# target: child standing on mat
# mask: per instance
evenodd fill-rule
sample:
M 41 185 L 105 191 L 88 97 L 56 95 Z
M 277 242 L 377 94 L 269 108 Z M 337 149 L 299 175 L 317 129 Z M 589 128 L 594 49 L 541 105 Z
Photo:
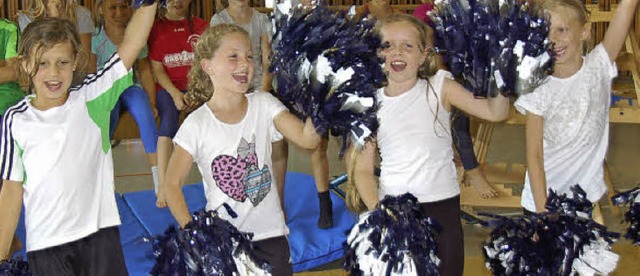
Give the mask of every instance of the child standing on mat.
M 172 213 L 182 228 L 192 219 L 180 188 L 194 161 L 203 177 L 207 202 L 206 210 L 218 210 L 225 202 L 238 214 L 237 218 L 231 218 L 224 209 L 219 212 L 220 216 L 230 222 L 241 231 L 253 233 L 254 249 L 257 256 L 271 263 L 274 268 L 273 275 L 292 275 L 288 242 L 286 236 L 288 232 L 273 176 L 271 155 L 272 143 L 284 137 L 303 148 L 314 149 L 320 139 L 310 119 L 305 124 L 287 111 L 284 105 L 268 92 L 259 91 L 248 94 L 254 72 L 253 55 L 250 38 L 247 32 L 237 25 L 219 24 L 206 30 L 195 47 L 194 65 L 189 74 L 189 91 L 185 97 L 188 103 L 201 106 L 188 116 L 174 138 L 175 150 L 171 158 L 167 175 L 167 202 Z
M 26 246 L 29 269 L 37 275 L 126 275 L 127 271 L 121 247 L 118 227 L 120 221 L 114 193 L 113 163 L 108 135 L 109 117 L 111 109 L 124 89 L 132 85 L 132 74 L 129 70 L 146 41 L 153 22 L 157 5 L 153 4 L 140 8 L 133 17 L 118 51 L 96 75 L 89 75 L 80 86 L 69 88 L 83 48 L 74 25 L 67 20 L 51 18 L 34 21 L 25 29 L 19 45 L 20 78 L 29 89 L 29 96 L 8 109 L 2 122 L 2 135 L 0 139 L 0 173 L 4 182 L 0 197 L 0 256 L 5 259 L 24 203 L 27 240 Z
M 347 206 L 358 211 L 375 208 L 380 199 L 387 195 L 399 195 L 409 192 L 416 196 L 425 214 L 436 219 L 443 229 L 436 237 L 438 244 L 438 256 L 442 262 L 440 266 L 440 275 L 462 275 L 464 262 L 463 234 L 460 219 L 460 192 L 453 157 L 451 130 L 449 121 L 451 108 L 456 107 L 474 116 L 492 121 L 500 121 L 507 117 L 509 109 L 509 100 L 501 95 L 487 99 L 477 99 L 453 79 L 451 73 L 441 70 L 433 74 L 433 60 L 429 55 L 426 26 L 417 19 L 405 14 L 391 14 L 379 21 L 379 28 L 384 46 L 380 52 L 385 61 L 384 67 L 387 71 L 388 85 L 378 90 L 377 96 L 380 106 L 377 114 L 379 125 L 375 140 L 368 141 L 363 149 L 346 158 L 350 181 L 347 193 Z M 377 153 L 382 158 L 379 184 L 373 174 Z
M 543 8 L 549 12 L 551 20 L 548 38 L 554 43 L 555 62 L 552 75 L 546 82 L 531 93 L 520 97 L 515 104 L 518 111 L 526 115 L 527 172 L 522 198 L 522 205 L 528 212 L 544 212 L 548 188 L 560 194 L 571 194 L 570 187 L 579 183 L 590 201 L 597 202 L 606 191 L 603 170 L 603 163 L 607 152 L 609 133 L 609 109 L 613 78 L 617 76 L 617 69 L 614 62 L 623 46 L 639 0 L 621 0 L 601 43 L 585 56 L 582 55 L 585 44 L 591 33 L 591 26 L 588 20 L 588 12 L 581 0 L 554 0 L 543 2 Z M 595 221 L 603 223 L 602 215 L 596 207 L 593 215 Z
M 186 108 L 183 98 L 186 91 L 188 82 L 187 75 L 192 65 L 193 59 L 193 45 L 207 26 L 206 21 L 191 15 L 193 0 L 168 0 L 165 7 L 161 8 L 159 16 L 154 25 L 149 38 L 149 57 L 154 75 L 157 80 L 157 106 L 160 123 L 158 130 L 157 155 L 157 162 L 159 174 L 159 186 L 156 190 L 157 202 L 157 207 L 166 207 L 164 188 L 164 177 L 166 173 L 169 159 L 173 151 L 173 144 L 171 140 L 174 136 L 179 126 L 180 111 Z
M 154 188 L 157 189 L 159 182 L 156 151 L 158 136 L 155 118 L 157 114 L 156 103 L 156 89 L 149 61 L 147 57 L 148 50 L 145 46 L 140 53 L 134 67 L 134 84 L 123 92 L 111 113 L 109 133 L 112 138 L 122 112 L 127 109 L 139 127 L 141 140 L 150 163 Z M 102 68 L 112 54 L 116 52 L 117 46 L 122 43 L 127 25 L 133 12 L 129 2 L 124 0 L 96 0 L 94 13 L 98 27 L 92 39 L 92 50 L 91 61 L 96 63 L 98 68 Z

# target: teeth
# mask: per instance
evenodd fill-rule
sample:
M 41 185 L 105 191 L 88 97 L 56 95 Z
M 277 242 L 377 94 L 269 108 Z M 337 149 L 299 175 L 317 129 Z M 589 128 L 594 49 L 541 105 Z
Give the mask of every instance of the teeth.
M 395 61 L 391 63 L 391 65 L 398 66 L 406 65 L 406 63 L 404 62 L 399 61 Z

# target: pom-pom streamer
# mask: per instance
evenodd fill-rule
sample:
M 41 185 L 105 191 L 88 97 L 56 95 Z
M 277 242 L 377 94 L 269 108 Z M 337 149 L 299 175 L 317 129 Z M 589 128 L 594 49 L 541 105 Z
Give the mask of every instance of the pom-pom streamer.
M 14 259 L 9 260 L 2 260 L 0 263 L 0 276 L 29 276 L 33 275 L 29 269 L 27 261 L 18 260 Z
M 512 218 L 490 214 L 481 214 L 495 219 L 485 224 L 494 228 L 484 246 L 484 252 L 487 267 L 496 275 L 572 275 L 576 272 L 580 275 L 609 274 L 616 268 L 619 256 L 611 251 L 610 245 L 618 238 L 619 234 L 607 231 L 606 227 L 595 222 L 586 214 L 590 213 L 591 208 L 586 208 L 584 193 L 578 186 L 573 186 L 574 195 L 571 199 L 565 195 L 560 196 L 550 191 L 546 207 L 550 211 L 537 214 L 528 214 Z
M 440 227 L 434 220 L 424 215 L 421 210 L 416 198 L 408 193 L 397 197 L 386 196 L 380 203 L 378 208 L 361 215 L 359 220 L 352 229 L 347 239 L 348 248 L 345 257 L 344 267 L 353 275 L 438 275 L 438 265 L 440 261 L 436 255 L 437 247 L 435 236 Z
M 276 16 L 277 29 L 270 69 L 276 81 L 275 89 L 278 97 L 289 107 L 292 112 L 301 118 L 310 117 L 321 136 L 330 133 L 336 136 L 342 136 L 344 140 L 351 137 L 356 144 L 362 146 L 367 138 L 378 129 L 376 116 L 377 104 L 375 98 L 376 90 L 385 84 L 386 78 L 381 66 L 382 62 L 377 56 L 377 51 L 380 45 L 380 39 L 373 30 L 373 23 L 368 21 L 357 22 L 350 20 L 344 12 L 333 12 L 322 4 L 310 9 L 294 8 L 284 3 L 278 5 Z
M 535 12 L 529 2 L 517 0 L 437 0 L 433 11 L 429 14 L 436 39 L 436 51 L 440 53 L 452 74 L 463 79 L 467 87 L 478 97 L 495 97 L 499 92 L 506 96 L 520 95 L 530 92 L 542 83 L 551 72 L 553 64 L 549 48 L 551 42 L 547 39 L 548 23 L 541 12 Z
M 640 186 L 639 186 L 631 190 L 617 194 L 612 197 L 612 202 L 616 205 L 620 205 L 629 204 L 629 209 L 624 215 L 624 219 L 629 225 L 625 234 L 624 235 L 625 238 L 631 240 L 632 243 L 637 246 L 640 245 Z
M 149 274 L 154 275 L 271 275 L 272 267 L 266 262 L 258 259 L 252 251 L 251 234 L 241 232 L 229 222 L 218 217 L 217 212 L 201 210 L 192 215 L 193 221 L 186 225 L 184 229 L 179 229 L 173 226 L 169 227 L 162 236 L 157 237 L 154 241 L 154 253 L 156 257 L 156 263 Z

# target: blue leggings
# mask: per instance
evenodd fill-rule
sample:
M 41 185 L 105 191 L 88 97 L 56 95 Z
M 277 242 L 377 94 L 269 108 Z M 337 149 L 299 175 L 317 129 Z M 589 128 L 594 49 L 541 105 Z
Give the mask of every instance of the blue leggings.
M 157 105 L 160 121 L 160 125 L 158 131 L 158 135 L 162 137 L 166 137 L 173 138 L 177 132 L 179 125 L 179 121 L 180 111 L 176 107 L 172 98 L 168 92 L 164 89 L 160 89 L 157 93 Z M 181 92 L 185 93 L 184 91 Z
M 469 118 L 465 113 L 454 108 L 452 112 L 452 122 L 451 126 L 452 132 L 452 137 L 454 145 L 459 155 L 464 169 L 469 170 L 477 168 L 479 164 L 478 163 L 474 152 L 472 140 L 470 133 L 470 122 Z
M 147 93 L 140 86 L 133 85 L 126 89 L 120 97 L 111 113 L 110 128 L 110 137 L 112 137 L 119 120 L 120 114 L 125 110 L 129 111 L 129 112 L 138 125 L 143 145 L 147 154 L 156 153 L 158 134 L 156 123 Z

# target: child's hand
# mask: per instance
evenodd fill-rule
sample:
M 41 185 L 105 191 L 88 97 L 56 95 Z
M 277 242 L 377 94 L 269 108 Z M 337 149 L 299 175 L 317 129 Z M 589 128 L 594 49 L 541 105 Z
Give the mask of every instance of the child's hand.
M 184 94 L 182 93 L 172 93 L 171 96 L 174 102 L 174 104 L 179 111 L 184 110 L 186 106 L 184 100 Z

